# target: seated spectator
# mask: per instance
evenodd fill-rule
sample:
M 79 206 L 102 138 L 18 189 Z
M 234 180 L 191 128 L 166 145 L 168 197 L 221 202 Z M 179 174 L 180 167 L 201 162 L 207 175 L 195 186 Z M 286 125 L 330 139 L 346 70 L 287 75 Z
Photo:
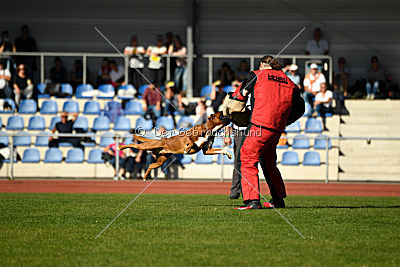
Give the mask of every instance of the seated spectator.
M 121 180 L 125 180 L 126 173 L 125 166 L 125 160 L 126 158 L 124 150 L 118 150 L 117 147 L 116 141 L 116 137 L 114 137 L 114 143 L 111 144 L 106 147 L 103 151 L 103 152 L 108 154 L 112 157 L 109 160 L 110 164 L 113 166 L 114 170 L 114 180 L 118 180 L 120 175 L 116 173 L 116 151 L 118 151 L 119 155 L 119 169 L 121 173 L 122 174 L 120 178 Z M 120 145 L 124 145 L 123 141 L 122 143 L 121 141 Z
M 176 88 L 178 92 L 183 91 L 185 92 L 187 88 L 187 76 L 186 67 L 187 59 L 184 57 L 176 57 L 175 61 L 176 63 L 176 67 L 174 72 L 174 76 L 175 88 Z M 174 36 L 174 43 L 169 46 L 168 50 L 168 54 L 175 56 L 182 56 L 187 54 L 187 48 L 183 45 L 179 35 Z
M 207 112 L 206 100 L 204 99 L 200 100 L 199 100 L 196 107 L 196 120 L 195 125 L 200 125 L 206 123 L 208 117 Z
M 325 76 L 321 73 L 319 72 L 317 64 L 313 63 L 310 67 L 310 71 L 305 77 L 303 83 L 304 87 L 304 91 L 303 96 L 307 106 L 308 103 L 312 108 L 313 106 L 313 100 L 315 96 L 320 90 L 320 86 L 321 84 L 326 82 Z M 307 114 L 310 115 L 312 114 Z
M 15 98 L 15 102 L 18 106 L 19 104 L 21 99 L 33 99 L 34 84 L 33 83 L 31 79 L 28 75 L 26 71 L 26 66 L 23 64 L 19 64 L 17 68 L 17 73 L 15 77 L 14 78 L 13 83 Z
M 239 64 L 239 66 L 236 71 L 236 79 L 240 82 L 244 81 L 243 80 L 249 76 L 250 68 L 246 60 L 241 60 Z
M 130 172 L 130 179 L 138 179 L 142 180 L 142 172 L 144 169 L 146 162 L 147 152 L 143 150 L 139 150 L 135 148 L 131 148 L 124 151 L 126 151 L 126 172 Z
M 38 50 L 35 39 L 31 36 L 30 37 L 29 29 L 27 25 L 23 25 L 21 28 L 21 36 L 17 37 L 15 41 L 15 45 L 17 52 L 37 52 Z M 34 70 L 35 71 L 37 67 L 35 57 L 29 56 L 19 56 L 17 57 L 16 58 L 17 64 L 24 64 L 27 68 L 27 72 L 30 76 Z
M 367 95 L 367 99 L 372 100 L 373 100 L 378 92 L 380 92 L 384 98 L 388 98 L 388 93 L 386 89 L 387 83 L 391 82 L 393 78 L 386 68 L 383 66 L 379 65 L 378 57 L 374 56 L 371 59 L 371 67 L 368 71 L 367 76 L 366 91 Z
M 56 57 L 54 61 L 55 66 L 50 70 L 50 78 L 53 83 L 59 84 L 66 83 L 68 80 L 68 73 L 65 67 L 62 66 L 62 63 L 60 58 L 58 57 Z
M 108 58 L 103 58 L 102 64 L 98 72 L 98 76 L 96 80 L 96 87 L 97 87 L 102 84 L 109 84 L 111 83 L 110 74 L 110 69 L 109 62 Z
M 219 111 L 219 108 L 221 104 L 222 104 L 224 99 L 227 94 L 223 89 L 223 85 L 220 80 L 218 80 L 212 84 L 212 90 L 210 96 L 210 98 L 212 101 L 211 105 L 215 113 Z
M 81 84 L 83 84 L 83 65 L 81 60 L 75 60 L 74 65 L 71 72 L 71 78 L 70 83 L 74 90 L 76 90 L 76 87 Z M 87 78 L 89 77 L 88 72 L 86 69 Z
M 165 99 L 164 97 L 165 103 L 165 107 L 164 114 L 165 116 L 170 115 L 171 115 L 174 121 L 175 128 L 176 126 L 175 114 L 179 112 L 179 115 L 184 115 L 185 110 L 184 109 L 181 95 L 176 88 L 174 82 L 171 81 L 166 83 L 165 88 Z
M 347 95 L 348 87 L 348 80 L 349 72 L 345 65 L 346 61 L 345 62 L 345 58 L 341 57 L 338 60 L 338 65 L 334 70 L 334 82 L 333 86 L 334 90 L 333 94 L 336 101 L 339 101 L 340 106 L 340 110 L 344 105 L 344 100 Z M 336 106 L 338 106 L 337 103 Z
M 225 62 L 221 65 L 221 68 L 217 73 L 218 80 L 222 83 L 221 84 L 222 87 L 230 85 L 233 81 L 235 77 L 234 73 L 231 69 L 229 64 Z
M 116 61 L 112 60 L 110 61 L 109 62 L 109 68 L 110 70 L 109 75 L 111 82 L 111 83 L 114 87 L 116 90 L 124 81 L 124 76 L 125 72 L 124 71 L 124 67 L 121 65 L 117 65 Z
M 287 75 L 291 66 L 292 65 L 290 60 L 286 58 L 286 59 L 283 60 L 283 62 L 282 66 L 285 66 L 282 69 L 283 72 Z
M 133 85 L 135 88 L 139 88 L 143 83 L 142 75 L 139 73 L 143 73 L 144 64 L 143 61 L 143 56 L 146 52 L 143 46 L 139 46 L 138 44 L 138 40 L 136 36 L 132 36 L 131 39 L 131 44 L 130 46 L 126 46 L 124 50 L 124 54 L 128 56 L 130 58 L 129 73 L 129 83 Z
M 153 113 L 155 118 L 161 116 L 161 94 L 162 94 L 158 88 L 155 88 L 153 84 L 149 84 L 149 85 L 146 89 L 143 95 L 143 99 L 145 102 L 143 109 L 147 115 L 149 113 Z
M 297 74 L 298 66 L 295 64 L 291 64 L 289 68 L 287 73 L 286 74 L 290 79 L 293 82 L 301 89 L 302 87 L 300 80 L 300 75 Z
M 154 84 L 155 86 L 159 87 L 163 84 L 164 80 L 164 67 L 163 63 L 162 58 L 161 56 L 167 53 L 167 49 L 163 44 L 163 39 L 162 35 L 157 35 L 156 38 L 156 45 L 154 46 L 149 46 L 147 49 L 146 54 L 149 55 L 149 63 L 148 67 L 151 73 L 151 80 Z
M 305 52 L 306 55 L 328 55 L 329 53 L 329 49 L 328 42 L 324 39 L 321 38 L 322 33 L 320 29 L 316 28 L 314 31 L 314 34 L 313 39 L 309 40 L 306 45 Z
M 52 129 L 52 133 L 58 132 L 59 133 L 67 133 L 72 134 L 73 132 L 73 125 L 78 116 L 78 113 L 73 113 L 72 115 L 72 119 L 68 120 L 68 113 L 66 112 L 61 112 L 60 116 L 61 120 L 61 122 L 56 123 L 54 128 Z M 52 136 L 50 137 L 49 138 L 49 147 L 58 147 L 60 142 L 61 143 L 68 143 L 72 144 L 73 147 L 81 148 L 82 149 L 84 148 L 82 144 L 80 143 L 81 139 L 82 138 L 76 137 L 59 137 L 55 140 Z
M 331 104 L 333 96 L 333 94 L 329 89 L 328 91 L 328 87 L 327 83 L 322 83 L 320 87 L 320 90 L 315 97 L 314 105 L 316 112 L 318 112 L 321 116 L 323 124 L 323 130 L 325 131 L 329 131 L 326 127 L 326 113 L 330 113 L 331 111 Z
M 13 99 L 13 90 L 9 87 L 9 83 L 11 80 L 11 74 L 9 70 L 4 68 L 3 65 L 3 64 L 0 60 L 0 99 L 9 98 Z

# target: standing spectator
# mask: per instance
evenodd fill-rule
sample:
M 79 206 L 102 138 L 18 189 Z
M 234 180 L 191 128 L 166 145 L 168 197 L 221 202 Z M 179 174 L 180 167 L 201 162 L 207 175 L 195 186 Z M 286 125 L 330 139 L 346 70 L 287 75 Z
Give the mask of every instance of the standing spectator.
M 250 70 L 249 64 L 248 64 L 246 60 L 241 60 L 238 67 L 236 71 L 236 79 L 241 82 L 246 78 L 248 77 Z
M 221 68 L 217 73 L 218 80 L 221 81 L 222 85 L 222 87 L 229 85 L 232 83 L 235 77 L 234 73 L 231 69 L 229 64 L 225 62 L 221 65 Z
M 26 66 L 23 64 L 19 64 L 17 68 L 17 73 L 15 77 L 14 78 L 13 83 L 15 98 L 15 102 L 18 106 L 19 104 L 21 99 L 32 99 L 33 95 L 34 85 L 30 77 L 26 72 Z
M 125 166 L 125 160 L 126 158 L 124 150 L 118 150 L 117 147 L 116 141 L 116 137 L 114 137 L 114 143 L 108 145 L 103 151 L 103 152 L 107 153 L 112 157 L 109 161 L 112 166 L 113 166 L 114 170 L 114 175 L 113 179 L 118 181 L 119 177 L 119 174 L 117 174 L 116 169 L 116 151 L 118 151 L 119 155 L 119 168 L 122 174 L 120 178 L 121 180 L 125 180 L 126 173 Z M 124 145 L 123 141 L 120 145 Z
M 129 74 L 129 83 L 131 83 L 135 88 L 139 88 L 143 83 L 142 79 L 142 75 L 139 72 L 143 73 L 144 64 L 143 61 L 143 54 L 145 54 L 145 50 L 143 46 L 139 46 L 137 37 L 135 35 L 131 37 L 131 45 L 124 48 L 124 54 L 130 57 Z
M 56 123 L 54 128 L 52 129 L 52 133 L 58 132 L 59 133 L 65 133 L 72 134 L 73 132 L 73 125 L 76 120 L 78 116 L 78 113 L 73 113 L 72 115 L 72 119 L 68 120 L 68 115 L 70 115 L 66 112 L 61 112 L 60 116 L 61 120 L 61 122 Z M 69 143 L 74 147 L 80 148 L 82 149 L 84 148 L 82 144 L 80 142 L 80 138 L 76 137 L 59 137 L 55 140 L 52 136 L 50 137 L 49 138 L 49 147 L 58 147 L 60 143 Z
M 174 76 L 175 88 L 179 91 L 177 92 L 183 91 L 185 92 L 187 88 L 187 74 L 186 69 L 187 59 L 184 57 L 176 57 L 176 66 L 174 74 Z M 182 56 L 187 54 L 187 48 L 181 44 L 183 43 L 178 35 L 174 37 L 174 43 L 169 46 L 168 50 L 168 54 L 176 56 Z
M 0 45 L 0 53 L 5 52 L 16 52 L 16 48 L 14 44 L 12 42 L 10 38 L 9 33 L 8 31 L 3 31 L 2 35 L 2 39 Z M 2 58 L 0 61 L 4 62 L 3 63 L 3 68 L 8 70 L 14 74 L 15 70 L 13 64 L 13 60 L 11 56 L 2 56 Z
M 335 99 L 340 102 L 340 109 L 345 106 L 344 105 L 344 100 L 347 95 L 348 85 L 348 80 L 349 72 L 345 65 L 346 62 L 344 57 L 340 57 L 338 60 L 338 65 L 336 69 L 334 69 L 334 90 L 333 94 Z
M 367 99 L 372 100 L 374 99 L 378 91 L 382 94 L 384 98 L 388 97 L 388 92 L 387 94 L 386 87 L 387 83 L 392 81 L 392 76 L 384 66 L 380 66 L 379 63 L 378 58 L 374 55 L 371 59 L 371 67 L 368 71 L 367 76 L 366 91 L 367 95 Z
M 17 51 L 20 52 L 37 52 L 38 50 L 35 39 L 29 35 L 29 29 L 27 25 L 23 25 L 21 28 L 21 36 L 17 37 L 15 41 L 15 46 Z M 17 64 L 25 64 L 27 67 L 27 73 L 31 74 L 31 72 L 36 70 L 36 64 L 35 57 L 30 57 L 20 56 L 16 58 L 17 62 Z
M 124 79 L 124 67 L 121 65 L 117 65 L 116 61 L 112 60 L 110 61 L 109 62 L 109 68 L 110 70 L 109 75 L 111 82 L 115 89 L 123 83 Z
M 170 46 L 173 45 L 174 41 L 174 36 L 172 32 L 170 31 L 168 31 L 165 35 L 165 42 L 164 44 L 167 49 L 169 49 Z M 172 57 L 171 55 L 170 59 L 170 63 L 169 67 L 170 69 L 170 73 L 175 73 L 176 63 L 176 57 Z
M 308 115 L 312 114 L 311 110 L 313 106 L 313 99 L 315 96 L 320 90 L 320 86 L 321 84 L 326 82 L 326 80 L 323 74 L 319 72 L 317 64 L 313 63 L 312 63 L 310 67 L 310 71 L 305 77 L 303 83 L 304 87 L 304 91 L 303 95 L 304 101 L 310 105 L 310 111 Z
M 161 93 L 158 88 L 155 88 L 153 84 L 149 84 L 149 85 L 146 89 L 143 95 L 143 99 L 145 102 L 145 104 L 143 108 L 146 113 L 153 113 L 156 118 L 160 116 L 161 116 Z
M 102 84 L 109 84 L 111 83 L 110 76 L 110 72 L 109 59 L 107 58 L 103 58 L 102 64 L 99 70 L 98 75 L 96 82 L 97 87 Z
M 321 115 L 323 124 L 323 130 L 325 131 L 329 131 L 326 127 L 326 113 L 332 112 L 331 111 L 331 102 L 333 97 L 333 93 L 329 90 L 328 89 L 327 91 L 328 87 L 327 83 L 322 83 L 320 87 L 320 90 L 315 97 L 314 106 L 317 112 Z
M 300 75 L 297 74 L 298 66 L 295 64 L 291 64 L 289 68 L 287 73 L 285 73 L 290 79 L 292 81 L 301 89 L 302 88 L 300 80 Z
M 53 83 L 59 84 L 66 83 L 68 79 L 68 72 L 65 67 L 62 66 L 62 63 L 60 58 L 58 57 L 56 57 L 54 61 L 55 66 L 50 70 L 50 79 L 51 79 Z
M 147 49 L 146 54 L 149 55 L 149 64 L 148 66 L 151 72 L 152 77 L 152 81 L 155 85 L 155 86 L 159 87 L 163 84 L 164 74 L 164 70 L 163 66 L 162 57 L 161 56 L 167 53 L 167 49 L 163 44 L 163 39 L 162 35 L 157 35 L 156 40 L 156 46 L 149 46 Z
M 212 84 L 212 90 L 210 96 L 210 98 L 212 101 L 211 105 L 214 111 L 214 112 L 218 112 L 219 110 L 220 105 L 223 103 L 224 99 L 227 94 L 223 89 L 223 85 L 221 81 L 219 80 Z
M 9 70 L 4 68 L 3 65 L 3 64 L 0 60 L 0 99 L 9 98 L 13 98 L 13 90 L 9 87 L 9 83 L 11 80 L 11 74 Z
M 75 60 L 74 65 L 71 72 L 71 78 L 70 83 L 72 87 L 76 90 L 76 87 L 81 84 L 83 83 L 83 65 L 81 60 Z M 85 76 L 88 77 L 89 75 Z M 87 70 L 86 73 L 88 73 Z
M 167 117 L 167 115 L 171 115 L 174 121 L 174 124 L 176 128 L 176 121 L 175 117 L 176 113 L 179 113 L 180 115 L 184 115 L 184 109 L 181 95 L 177 90 L 175 86 L 174 82 L 171 81 L 166 83 L 165 88 L 165 108 L 164 113 Z
M 314 31 L 314 34 L 313 39 L 309 40 L 306 45 L 305 52 L 306 55 L 328 55 L 329 53 L 329 49 L 328 42 L 324 39 L 321 38 L 322 33 L 320 29 L 316 28 Z
M 202 99 L 198 101 L 196 108 L 196 120 L 195 125 L 200 125 L 206 123 L 207 121 L 208 116 L 207 113 L 206 99 Z

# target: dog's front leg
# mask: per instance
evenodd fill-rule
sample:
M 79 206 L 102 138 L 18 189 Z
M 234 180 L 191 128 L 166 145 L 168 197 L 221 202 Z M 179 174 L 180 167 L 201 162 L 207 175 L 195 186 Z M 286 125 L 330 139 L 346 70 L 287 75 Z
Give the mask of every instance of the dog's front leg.
M 221 154 L 228 155 L 226 156 L 230 159 L 232 159 L 232 154 L 228 151 L 224 149 L 220 149 L 210 148 L 207 150 L 202 152 L 206 155 L 212 155 Z

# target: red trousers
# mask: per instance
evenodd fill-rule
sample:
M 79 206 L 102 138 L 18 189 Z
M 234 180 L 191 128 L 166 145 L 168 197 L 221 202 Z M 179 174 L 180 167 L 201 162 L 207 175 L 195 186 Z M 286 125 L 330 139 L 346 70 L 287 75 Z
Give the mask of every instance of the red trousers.
M 276 149 L 281 133 L 272 131 L 252 125 L 249 129 L 240 149 L 240 162 L 241 166 L 240 170 L 242 175 L 241 183 L 242 187 L 243 200 L 255 200 L 260 198 L 259 194 L 260 190 L 259 186 L 258 167 L 259 161 L 263 171 L 263 172 L 268 184 L 272 198 L 286 198 L 286 193 L 285 186 L 279 170 L 276 165 L 277 156 L 276 155 Z

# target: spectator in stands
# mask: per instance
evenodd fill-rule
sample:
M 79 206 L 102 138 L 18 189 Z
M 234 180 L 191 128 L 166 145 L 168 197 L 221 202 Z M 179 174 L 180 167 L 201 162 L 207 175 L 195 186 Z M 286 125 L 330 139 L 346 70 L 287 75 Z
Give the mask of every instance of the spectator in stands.
M 57 132 L 62 134 L 65 133 L 72 134 L 73 132 L 73 125 L 76 120 L 78 116 L 78 113 L 73 113 L 72 115 L 72 119 L 68 120 L 69 113 L 65 112 L 61 112 L 60 116 L 61 120 L 60 122 L 56 123 L 54 128 L 52 129 L 52 133 L 53 133 Z M 82 149 L 84 148 L 82 144 L 80 143 L 81 139 L 82 138 L 76 137 L 59 137 L 55 140 L 52 136 L 50 137 L 49 138 L 49 147 L 58 147 L 60 143 L 69 143 L 74 147 L 80 148 Z
M 176 88 L 174 82 L 171 81 L 166 83 L 165 88 L 165 106 L 164 115 L 167 116 L 167 115 L 171 115 L 174 121 L 174 124 L 176 128 L 176 123 L 175 114 L 178 113 L 181 115 L 184 115 L 184 109 L 181 95 Z
M 21 28 L 21 36 L 17 37 L 15 41 L 15 46 L 17 51 L 20 52 L 37 52 L 38 50 L 35 39 L 34 38 L 30 36 L 29 29 L 27 25 L 23 25 Z M 16 57 L 17 63 L 18 64 L 25 64 L 28 69 L 27 68 L 27 73 L 31 74 L 31 71 L 35 71 L 36 69 L 36 64 L 35 57 L 23 56 L 18 56 L 20 57 Z
M 156 40 L 156 46 L 149 46 L 147 49 L 146 54 L 149 55 L 149 63 L 148 67 L 149 67 L 151 73 L 152 81 L 153 82 L 155 86 L 159 87 L 163 84 L 164 78 L 164 70 L 163 66 L 162 57 L 161 56 L 167 53 L 167 49 L 163 44 L 163 39 L 162 35 L 157 35 Z
M 298 66 L 295 64 L 291 64 L 288 69 L 287 73 L 285 73 L 290 79 L 292 81 L 301 89 L 302 87 L 300 80 L 300 75 L 297 74 Z
M 111 82 L 110 76 L 110 72 L 109 59 L 107 58 L 103 58 L 102 65 L 100 69 L 99 68 L 98 76 L 96 82 L 97 87 L 102 84 L 110 84 Z
M 187 88 L 187 76 L 186 67 L 187 59 L 184 57 L 176 57 L 175 62 L 176 62 L 176 66 L 174 74 L 175 89 L 176 88 L 178 92 L 183 91 L 185 92 Z M 175 56 L 183 56 L 187 54 L 187 48 L 183 45 L 179 35 L 174 36 L 174 43 L 169 46 L 168 50 L 168 54 Z
M 5 52 L 16 52 L 16 48 L 14 44 L 12 42 L 10 38 L 9 33 L 8 31 L 3 31 L 0 46 L 0 53 Z M 14 66 L 14 61 L 11 56 L 2 56 L 1 60 L 3 63 L 3 67 L 4 69 L 8 69 L 10 72 L 10 73 L 14 74 L 15 71 Z
M 238 67 L 236 71 L 236 79 L 240 82 L 241 82 L 246 78 L 249 76 L 250 69 L 249 65 L 246 60 L 241 60 Z
M 223 85 L 221 81 L 219 80 L 212 84 L 212 90 L 210 96 L 210 98 L 212 101 L 211 105 L 214 111 L 214 112 L 218 112 L 220 107 L 223 102 L 224 99 L 227 94 L 223 89 Z
M 83 66 L 82 61 L 77 59 L 76 61 L 75 59 L 74 65 L 71 72 L 71 78 L 70 83 L 71 85 L 74 89 L 75 90 L 77 86 L 83 83 Z M 86 71 L 87 76 L 86 76 L 88 80 L 89 74 L 88 76 L 88 71 Z
M 165 35 L 165 42 L 164 44 L 167 49 L 169 49 L 170 45 L 173 45 L 174 41 L 174 36 L 172 32 L 170 31 L 168 31 Z M 176 63 L 176 57 L 172 57 L 171 55 L 170 60 L 170 73 L 175 73 Z
M 225 62 L 221 65 L 221 68 L 217 73 L 218 80 L 221 81 L 222 87 L 226 86 L 231 85 L 231 84 L 235 78 L 234 72 L 232 70 L 229 64 Z
M 61 58 L 57 57 L 54 59 L 54 63 L 55 65 L 50 71 L 50 78 L 53 83 L 59 84 L 66 83 L 68 79 L 68 72 L 66 68 L 62 66 Z
M 126 159 L 126 171 L 131 173 L 130 174 L 130 179 L 142 179 L 142 171 L 145 166 L 146 162 L 146 160 L 147 152 L 143 150 L 139 150 L 135 148 L 125 149 Z
M 321 116 L 323 124 L 323 128 L 324 132 L 329 130 L 326 128 L 326 113 L 330 113 L 331 111 L 331 104 L 333 96 L 333 95 L 332 91 L 328 90 L 328 86 L 327 83 L 321 83 L 320 90 L 321 91 L 317 93 L 315 97 L 314 105 L 316 112 L 318 112 Z
M 121 177 L 120 178 L 121 180 L 125 180 L 126 175 L 125 164 L 126 157 L 125 152 L 124 150 L 118 150 L 117 148 L 116 137 L 114 137 L 114 143 L 111 144 L 106 147 L 103 152 L 107 153 L 112 157 L 109 161 L 112 166 L 113 166 L 114 170 L 114 180 L 118 180 L 120 175 L 116 173 L 116 151 L 118 151 L 119 155 L 119 169 L 121 173 Z M 120 145 L 124 145 L 124 142 L 121 142 Z
M 306 55 L 327 55 L 329 54 L 329 50 L 328 43 L 326 40 L 321 38 L 322 33 L 320 29 L 316 28 L 314 31 L 314 34 L 313 39 L 309 40 L 306 45 L 305 52 Z
M 304 101 L 310 105 L 310 111 L 307 115 L 311 115 L 311 110 L 313 106 L 313 99 L 315 96 L 320 90 L 320 88 L 321 84 L 326 82 L 326 80 L 323 74 L 319 72 L 317 64 L 313 63 L 312 63 L 310 67 L 310 71 L 305 77 L 303 83 L 304 87 L 304 91 L 303 95 Z
M 131 42 L 130 46 L 125 47 L 124 52 L 124 54 L 130 57 L 129 74 L 129 83 L 132 84 L 135 88 L 139 88 L 143 83 L 142 76 L 140 73 L 143 73 L 144 64 L 143 61 L 143 56 L 146 52 L 143 46 L 139 46 L 137 37 L 134 34 L 131 38 Z
M 334 82 L 333 86 L 334 90 L 333 94 L 335 99 L 340 102 L 340 109 L 345 106 L 344 105 L 344 100 L 347 95 L 348 85 L 348 80 L 349 72 L 345 65 L 346 62 L 344 57 L 340 57 L 338 60 L 338 65 L 334 70 Z
M 198 101 L 196 108 L 196 120 L 195 125 L 200 125 L 206 123 L 208 117 L 207 112 L 206 99 L 202 99 Z
M 11 80 L 11 74 L 9 70 L 4 68 L 3 65 L 3 64 L 0 60 L 0 99 L 9 98 L 13 99 L 13 90 L 9 87 L 9 83 Z
M 149 85 L 146 89 L 143 95 L 143 99 L 145 102 L 143 109 L 146 113 L 153 113 L 156 118 L 160 116 L 161 116 L 161 94 L 162 94 L 158 88 L 154 87 L 154 85 L 153 84 L 149 84 Z
M 386 90 L 387 83 L 391 82 L 393 78 L 386 68 L 384 66 L 380 65 L 379 64 L 378 57 L 374 56 L 371 59 L 371 67 L 368 71 L 367 76 L 366 91 L 367 95 L 367 99 L 372 100 L 374 99 L 378 91 L 382 94 L 384 98 L 388 97 L 388 93 Z
M 117 65 L 116 61 L 112 60 L 110 61 L 109 62 L 109 68 L 110 70 L 109 75 L 111 82 L 111 83 L 117 91 L 118 86 L 120 86 L 124 81 L 124 74 L 125 74 L 124 70 L 124 66 L 123 66 L 119 64 Z
M 286 59 L 283 60 L 283 65 L 281 66 L 284 66 L 282 69 L 283 72 L 287 75 L 292 64 L 291 64 L 290 60 L 286 58 Z
M 13 85 L 15 97 L 15 102 L 18 106 L 19 104 L 21 99 L 33 99 L 34 87 L 34 85 L 30 77 L 27 73 L 26 70 L 26 66 L 23 64 L 19 64 L 17 67 L 17 73 L 13 81 Z

